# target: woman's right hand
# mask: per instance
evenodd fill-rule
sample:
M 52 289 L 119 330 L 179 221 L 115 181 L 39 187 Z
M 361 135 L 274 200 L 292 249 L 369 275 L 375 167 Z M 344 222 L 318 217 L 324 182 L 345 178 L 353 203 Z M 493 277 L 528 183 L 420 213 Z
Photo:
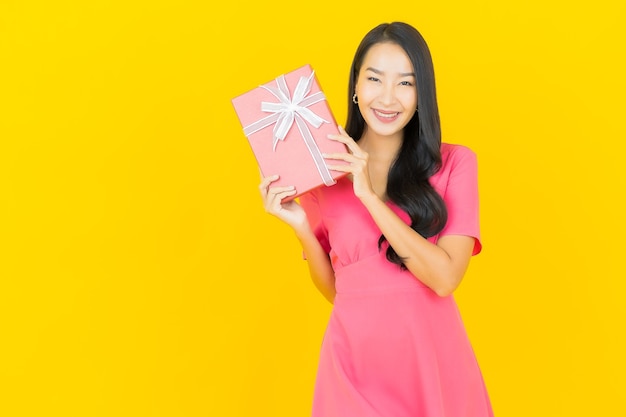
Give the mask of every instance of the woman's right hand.
M 284 203 L 281 200 L 296 194 L 296 190 L 294 186 L 271 187 L 271 183 L 279 179 L 279 175 L 274 175 L 268 177 L 262 178 L 259 188 L 264 203 L 264 207 L 267 213 L 271 214 L 288 224 L 297 231 L 304 227 L 308 227 L 308 223 L 305 211 L 294 199 Z

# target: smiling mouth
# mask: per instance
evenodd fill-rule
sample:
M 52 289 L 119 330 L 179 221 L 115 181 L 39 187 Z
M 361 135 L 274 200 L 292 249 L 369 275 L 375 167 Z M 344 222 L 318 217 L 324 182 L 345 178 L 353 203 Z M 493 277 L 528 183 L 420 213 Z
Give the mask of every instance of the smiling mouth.
M 400 113 L 398 112 L 384 112 L 377 110 L 374 109 L 374 113 L 379 117 L 384 118 L 391 119 L 395 117 Z

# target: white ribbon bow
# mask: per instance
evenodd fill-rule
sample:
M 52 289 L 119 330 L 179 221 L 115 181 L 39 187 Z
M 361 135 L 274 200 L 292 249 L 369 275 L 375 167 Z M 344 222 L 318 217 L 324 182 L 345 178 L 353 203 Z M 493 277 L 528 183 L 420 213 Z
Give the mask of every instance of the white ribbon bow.
M 308 127 L 306 121 L 317 129 L 324 123 L 330 123 L 306 107 L 324 100 L 326 95 L 320 91 L 308 96 L 313 83 L 314 71 L 307 77 L 301 77 L 297 84 L 292 99 L 283 74 L 276 79 L 277 88 L 262 85 L 261 87 L 273 94 L 279 101 L 278 103 L 268 102 L 261 102 L 262 111 L 274 114 L 263 118 L 245 127 L 243 133 L 247 136 L 274 124 L 272 145 L 274 152 L 279 141 L 283 141 L 295 122 L 312 157 L 324 184 L 329 185 L 336 183 L 326 166 L 324 159 Z
M 279 115 L 273 130 L 273 149 L 275 150 L 277 143 L 285 138 L 297 117 L 301 117 L 317 129 L 323 123 L 330 123 L 306 107 L 325 99 L 324 94 L 319 92 L 307 97 L 311 89 L 314 72 L 312 72 L 309 77 L 301 77 L 294 91 L 293 98 L 290 98 L 290 93 L 283 75 L 277 78 L 278 89 L 267 86 L 261 86 L 272 93 L 279 101 L 279 103 L 267 102 L 261 102 L 262 111 L 279 114 Z

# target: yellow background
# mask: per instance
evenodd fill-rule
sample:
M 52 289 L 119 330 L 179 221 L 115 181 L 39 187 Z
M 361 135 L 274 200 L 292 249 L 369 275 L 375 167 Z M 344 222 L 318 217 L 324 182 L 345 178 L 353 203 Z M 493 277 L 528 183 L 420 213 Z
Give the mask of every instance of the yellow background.
M 263 212 L 257 191 L 258 171 L 229 99 L 307 62 L 314 67 L 339 122 L 345 120 L 348 68 L 359 39 L 380 21 L 404 20 L 418 27 L 430 45 L 435 61 L 444 140 L 468 145 L 479 154 L 484 253 L 475 258 L 456 296 L 498 416 L 625 416 L 624 255 L 624 78 L 625 6 L 622 0 L 439 1 L 265 2 L 211 6 L 205 1 L 34 1 L 0 1 L 0 416 L 308 416 L 319 347 L 330 307 L 310 284 L 297 242 L 288 228 Z

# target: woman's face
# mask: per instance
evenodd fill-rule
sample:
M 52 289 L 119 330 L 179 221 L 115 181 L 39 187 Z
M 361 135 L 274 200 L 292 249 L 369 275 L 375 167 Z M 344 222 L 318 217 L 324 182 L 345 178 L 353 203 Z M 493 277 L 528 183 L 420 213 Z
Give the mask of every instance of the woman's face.
M 358 105 L 367 125 L 367 131 L 382 136 L 391 136 L 401 133 L 403 129 L 415 114 L 417 106 L 416 78 L 412 64 L 402 47 L 394 43 L 379 43 L 371 46 L 364 58 L 356 83 L 355 89 L 358 99 Z

